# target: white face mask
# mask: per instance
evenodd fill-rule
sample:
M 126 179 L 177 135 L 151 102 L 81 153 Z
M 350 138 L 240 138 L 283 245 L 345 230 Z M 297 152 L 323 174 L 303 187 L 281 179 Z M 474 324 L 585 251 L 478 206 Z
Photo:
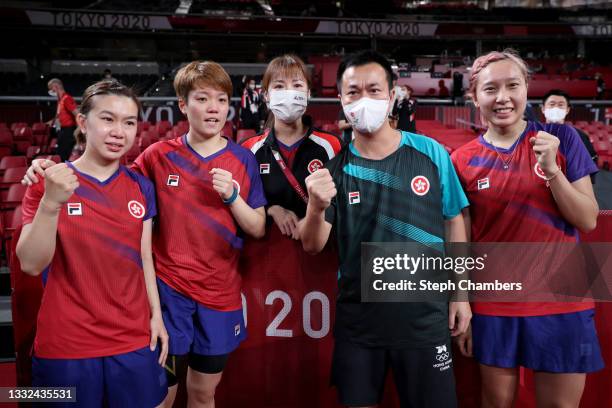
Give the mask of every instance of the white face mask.
M 254 83 L 251 83 L 248 85 L 249 89 L 254 90 L 256 86 Z
M 404 99 L 406 96 L 407 92 L 402 89 L 403 88 L 398 88 L 396 91 L 396 93 L 398 97 L 398 99 Z
M 293 123 L 303 115 L 306 110 L 308 97 L 307 92 L 292 90 L 275 90 L 270 92 L 270 99 L 268 106 L 276 118 L 286 123 Z
M 49 89 L 48 94 L 53 97 L 57 97 L 57 93 L 55 91 L 51 90 L 50 91 Z
M 560 123 L 564 121 L 566 115 L 566 111 L 565 109 L 554 107 L 556 108 L 549 108 L 544 110 L 544 115 L 547 121 L 553 123 Z
M 361 133 L 372 133 L 380 129 L 387 117 L 387 113 L 389 105 L 389 100 L 385 99 L 381 100 L 364 97 L 348 105 L 343 106 L 345 116 L 354 129 Z

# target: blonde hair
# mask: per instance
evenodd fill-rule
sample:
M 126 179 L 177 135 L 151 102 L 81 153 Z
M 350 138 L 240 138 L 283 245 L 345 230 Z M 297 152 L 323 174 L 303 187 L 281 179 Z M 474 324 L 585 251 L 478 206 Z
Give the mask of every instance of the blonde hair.
M 466 97 L 475 101 L 476 89 L 478 80 L 478 76 L 482 70 L 486 68 L 489 65 L 495 62 L 507 60 L 514 62 L 519 68 L 525 80 L 525 84 L 527 85 L 529 81 L 530 75 L 528 67 L 525 61 L 521 58 L 516 50 L 508 48 L 500 52 L 498 51 L 494 51 L 479 57 L 474 61 L 470 73 L 468 92 L 466 92 Z
M 220 64 L 210 61 L 194 61 L 179 69 L 175 77 L 173 84 L 177 96 L 187 102 L 189 93 L 197 86 L 207 85 L 227 93 L 229 99 L 232 95 L 233 88 L 230 77 Z

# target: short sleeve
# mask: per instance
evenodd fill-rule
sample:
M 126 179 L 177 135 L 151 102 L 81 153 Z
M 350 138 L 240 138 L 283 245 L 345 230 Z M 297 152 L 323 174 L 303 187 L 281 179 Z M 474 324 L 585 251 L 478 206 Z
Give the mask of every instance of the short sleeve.
M 136 181 L 139 186 L 140 190 L 144 197 L 146 204 L 146 208 L 145 215 L 142 219 L 145 221 L 154 217 L 157 215 L 156 199 L 155 188 L 153 183 L 151 180 L 135 171 L 134 172 L 130 167 L 127 171 L 131 178 Z
M 566 157 L 566 176 L 571 183 L 591 174 L 598 172 L 598 169 L 590 156 L 586 147 L 573 127 L 564 125 L 556 127 L 557 129 L 552 128 L 548 131 L 560 139 L 560 152 Z
M 443 214 L 445 219 L 451 219 L 458 215 L 463 208 L 467 207 L 469 203 L 448 153 L 440 145 L 440 160 L 438 163 L 438 168 L 441 182 L 442 192 L 442 202 Z
M 28 187 L 22 201 L 22 221 L 24 225 L 32 223 L 38 209 L 41 200 L 44 194 L 44 180 L 41 181 Z
M 247 170 L 247 175 L 250 181 L 250 187 L 246 201 L 249 206 L 254 209 L 266 206 L 267 205 L 267 201 L 265 197 L 263 185 L 259 172 L 259 167 L 256 159 L 253 153 L 249 149 L 247 156 L 246 164 Z
M 67 96 L 64 100 L 64 106 L 68 112 L 71 112 L 77 109 L 77 105 L 72 96 L 68 95 Z
M 150 163 L 150 161 L 153 145 L 151 145 L 143 152 L 138 156 L 130 166 L 130 169 L 148 178 L 152 178 L 153 172 Z

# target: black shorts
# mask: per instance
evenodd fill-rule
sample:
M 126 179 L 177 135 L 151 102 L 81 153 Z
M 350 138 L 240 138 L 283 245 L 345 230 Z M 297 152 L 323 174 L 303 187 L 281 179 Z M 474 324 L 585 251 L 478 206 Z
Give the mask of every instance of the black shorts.
M 386 374 L 390 367 L 398 393 L 401 407 L 438 408 L 455 408 L 457 403 L 450 342 L 436 346 L 425 348 L 410 348 L 398 349 L 370 348 L 343 341 L 336 340 L 333 354 L 331 380 L 332 385 L 336 386 L 341 404 L 351 407 L 375 405 L 380 403 L 384 389 Z

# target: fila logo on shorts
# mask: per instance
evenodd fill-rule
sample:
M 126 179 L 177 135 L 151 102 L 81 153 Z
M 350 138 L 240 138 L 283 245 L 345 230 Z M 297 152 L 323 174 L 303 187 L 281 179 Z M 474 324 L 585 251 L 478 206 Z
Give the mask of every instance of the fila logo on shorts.
M 268 163 L 261 163 L 260 166 L 260 174 L 269 174 L 270 172 L 270 164 Z
M 82 216 L 82 205 L 79 201 L 79 203 L 67 203 L 67 211 L 69 216 Z
M 135 200 L 133 200 L 128 203 L 128 209 L 131 215 L 136 218 L 139 219 L 144 217 L 145 213 L 145 207 L 139 202 Z
M 349 192 L 348 194 L 349 204 L 351 205 L 360 203 L 360 192 L 358 191 L 354 192 Z
M 234 329 L 235 333 L 235 336 L 239 336 L 241 331 L 240 326 L 240 324 L 236 324 L 238 325 L 235 325 Z
M 310 174 L 314 173 L 314 172 L 323 167 L 323 165 L 322 161 L 318 159 L 313 159 L 315 160 L 310 161 L 308 165 L 308 170 Z
M 423 196 L 429 192 L 430 187 L 430 183 L 428 179 L 424 176 L 419 175 L 419 176 L 414 177 L 411 182 L 411 186 L 412 190 L 415 194 L 419 196 Z
M 487 178 L 479 179 L 477 182 L 477 186 L 478 190 L 482 190 L 487 189 L 490 187 L 490 182 L 488 176 Z
M 178 187 L 179 183 L 179 179 L 180 179 L 179 175 L 168 175 L 167 184 L 168 186 L 177 187 Z

